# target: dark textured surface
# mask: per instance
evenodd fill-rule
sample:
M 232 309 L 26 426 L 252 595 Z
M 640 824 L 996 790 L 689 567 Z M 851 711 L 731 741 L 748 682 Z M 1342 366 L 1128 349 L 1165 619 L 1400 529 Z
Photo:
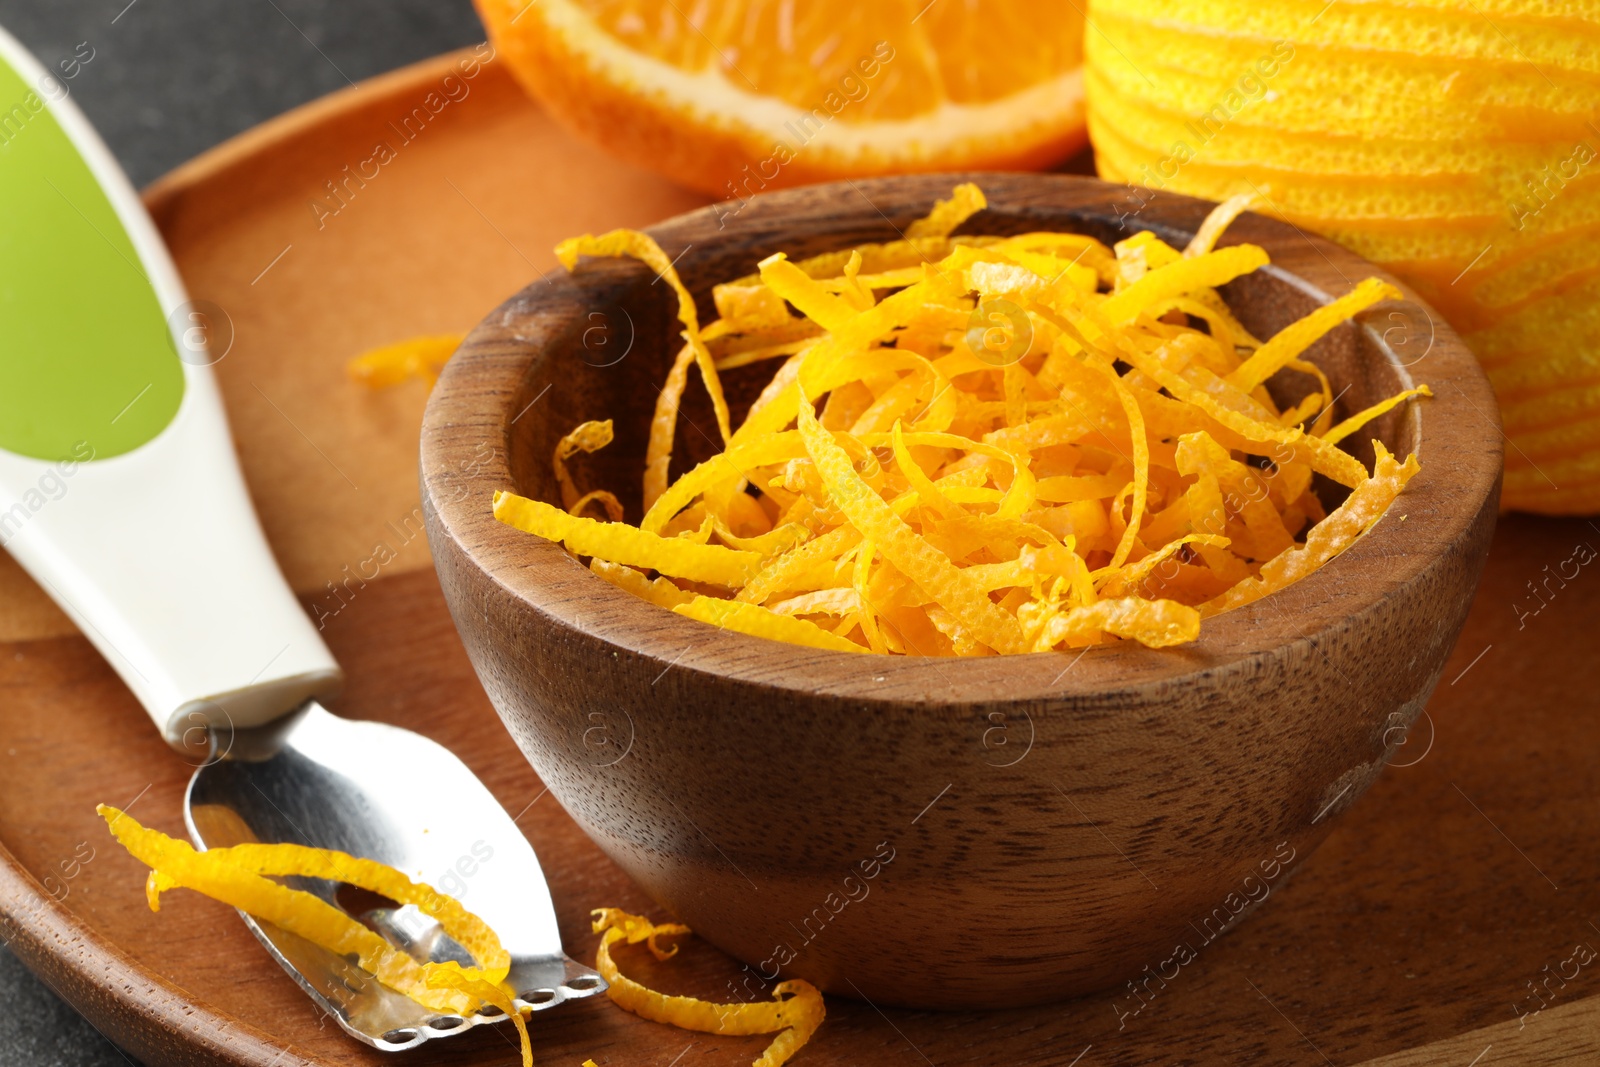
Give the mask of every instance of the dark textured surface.
M 484 36 L 468 0 L 370 0 L 357 4 L 312 0 L 242 0 L 224 5 L 193 0 L 51 0 L 0 0 L 0 23 L 50 67 L 74 53 L 93 56 L 66 85 L 137 185 L 142 185 L 205 149 L 278 113 L 359 80 L 476 40 Z M 10 1009 L 0 1016 L 0 1065 L 118 1067 L 132 1062 L 36 980 L 7 951 L 0 951 L 0 998 Z
M 216 143 L 292 107 L 363 79 L 484 37 L 469 0 L 372 0 L 343 4 L 320 0 L 245 0 L 224 4 L 187 0 L 0 0 L 0 23 L 50 67 L 86 43 L 94 54 L 68 86 L 136 184 L 142 185 Z
M 121 1067 L 135 1062 L 98 1033 L 87 1021 L 24 968 L 9 952 L 0 953 L 0 994 L 9 1008 L 0 1019 L 0 1062 L 10 1067 Z

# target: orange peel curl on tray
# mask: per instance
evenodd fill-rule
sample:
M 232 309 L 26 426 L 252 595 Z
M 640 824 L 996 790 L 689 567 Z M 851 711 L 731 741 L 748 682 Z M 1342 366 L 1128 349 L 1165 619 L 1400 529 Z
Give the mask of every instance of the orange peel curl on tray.
M 643 942 L 657 960 L 667 960 L 678 952 L 678 945 L 663 946 L 660 939 L 690 935 L 690 928 L 677 923 L 659 924 L 613 907 L 593 910 L 593 930 L 603 935 L 596 957 L 596 969 L 609 983 L 608 994 L 615 1003 L 642 1018 L 700 1032 L 725 1035 L 749 1035 L 773 1033 L 777 1035 L 751 1067 L 780 1067 L 805 1045 L 826 1017 L 821 993 L 808 982 L 799 979 L 784 981 L 774 987 L 772 1000 L 737 1004 L 712 1002 L 690 997 L 659 993 L 621 974 L 610 952 L 613 945 L 620 943 L 636 944 Z
M 1230 311 L 1218 288 L 1269 263 L 1260 246 L 1215 244 L 1249 200 L 1221 204 L 1182 251 L 1146 231 L 1109 248 L 1085 235 L 951 236 L 986 201 L 969 183 L 905 230 L 905 239 L 792 261 L 775 253 L 752 274 L 713 288 L 717 318 L 704 326 L 669 256 L 647 235 L 630 230 L 564 240 L 556 252 L 570 271 L 582 256 L 631 256 L 656 271 L 676 294 L 684 343 L 662 388 L 650 426 L 638 526 L 618 521 L 615 496 L 601 489 L 581 495 L 565 461 L 605 439 L 588 421 L 561 440 L 555 466 L 563 507 L 498 491 L 493 510 L 502 522 L 565 546 L 605 579 L 658 605 L 721 627 L 816 648 L 917 655 L 982 655 L 1070 649 L 1130 639 L 1156 648 L 1196 640 L 1204 617 L 1266 597 L 1326 563 L 1378 521 L 1418 467 L 1381 449 L 1374 471 L 1338 444 L 1397 405 L 1431 394 L 1419 384 L 1333 425 L 1333 388 L 1304 352 L 1344 320 L 1399 292 L 1375 278 L 1260 341 Z M 709 394 L 724 446 L 720 454 L 669 479 L 675 432 L 692 365 Z M 720 376 L 780 360 L 741 424 L 734 426 Z M 1311 485 L 1317 474 L 1351 492 L 1330 517 Z M 611 522 L 578 514 L 598 499 Z
M 441 334 L 420 336 L 369 350 L 347 362 L 346 371 L 353 380 L 373 388 L 384 388 L 419 378 L 431 387 L 445 364 L 464 341 L 464 334 Z

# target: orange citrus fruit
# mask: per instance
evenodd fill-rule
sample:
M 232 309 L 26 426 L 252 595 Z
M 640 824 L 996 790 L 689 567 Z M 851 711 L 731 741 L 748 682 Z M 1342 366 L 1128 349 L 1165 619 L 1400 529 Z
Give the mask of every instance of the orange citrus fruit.
M 1086 144 L 1081 58 L 1083 22 L 1078 5 L 1016 0 L 883 0 L 870 3 L 804 0 L 475 0 L 492 42 L 525 87 L 568 127 L 626 160 L 717 196 L 741 200 L 764 189 L 830 179 L 911 171 L 1039 168 L 1064 159 Z
M 1102 177 L 1217 199 L 1252 191 L 1263 198 L 1264 210 L 1338 241 L 1394 271 L 1444 314 L 1477 354 L 1498 392 L 1507 439 L 1504 504 L 1519 510 L 1566 514 L 1600 512 L 1600 229 L 1600 15 L 1586 0 L 1424 0 L 1396 5 L 1323 0 L 1096 0 L 1086 44 L 1090 128 Z

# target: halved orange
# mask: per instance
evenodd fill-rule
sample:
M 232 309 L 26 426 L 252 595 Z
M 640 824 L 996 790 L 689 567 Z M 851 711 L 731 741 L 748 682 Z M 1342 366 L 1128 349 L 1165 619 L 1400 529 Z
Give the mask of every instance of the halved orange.
M 1060 161 L 1084 146 L 1086 135 L 1081 59 L 1084 18 L 1077 3 L 1041 4 L 1031 0 L 500 0 L 475 0 L 492 42 L 524 86 L 569 128 L 631 162 L 717 196 L 742 199 L 764 189 L 830 179 L 901 172 L 964 169 L 1035 169 Z

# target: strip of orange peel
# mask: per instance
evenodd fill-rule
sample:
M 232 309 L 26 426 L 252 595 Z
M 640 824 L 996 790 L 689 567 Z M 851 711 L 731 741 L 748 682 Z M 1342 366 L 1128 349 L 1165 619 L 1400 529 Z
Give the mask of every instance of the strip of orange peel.
M 689 936 L 690 929 L 678 923 L 655 924 L 644 918 L 611 907 L 593 910 L 593 930 L 603 935 L 596 956 L 596 971 L 609 982 L 608 995 L 619 1006 L 643 1018 L 699 1032 L 735 1036 L 774 1033 L 778 1034 L 751 1067 L 780 1067 L 805 1045 L 824 1020 L 825 1010 L 821 994 L 812 984 L 800 979 L 781 982 L 773 989 L 773 1001 L 735 1004 L 711 1002 L 692 997 L 661 994 L 621 974 L 610 952 L 616 943 L 638 944 L 643 941 L 656 959 L 665 961 L 677 953 L 678 945 L 662 946 L 661 938 Z
M 558 259 L 569 271 L 573 270 L 580 256 L 633 258 L 645 264 L 670 286 L 678 299 L 678 316 L 684 328 L 685 339 L 694 351 L 694 357 L 712 401 L 718 426 L 725 442 L 730 436 L 729 413 L 719 378 L 711 356 L 702 339 L 694 300 L 678 275 L 675 264 L 649 235 L 636 230 L 618 229 L 597 237 L 589 235 L 564 240 L 554 249 Z
M 910 224 L 904 233 L 907 239 L 946 237 L 973 215 L 987 207 L 987 201 L 979 186 L 973 183 L 962 183 L 954 188 L 949 199 L 938 201 L 928 215 Z
M 1200 615 L 1208 616 L 1253 602 L 1284 588 L 1323 565 L 1347 548 L 1381 519 L 1419 468 L 1415 455 L 1409 456 L 1404 463 L 1397 461 L 1382 443 L 1373 439 L 1377 459 L 1373 475 L 1355 488 L 1342 504 L 1311 530 L 1305 543 L 1288 550 L 1262 567 L 1259 576 L 1242 581 L 1220 596 L 1199 606 Z
M 666 538 L 620 523 L 604 522 L 571 515 L 546 503 L 499 491 L 494 499 L 494 513 L 500 521 L 553 541 L 562 541 L 576 555 L 599 557 L 615 563 L 651 567 L 666 575 L 730 587 L 740 587 L 754 576 L 762 558 L 757 553 L 708 544 L 696 544 L 681 538 Z
M 446 363 L 464 340 L 464 334 L 441 334 L 415 337 L 367 351 L 347 362 L 347 372 L 354 380 L 374 388 L 388 387 L 414 378 L 423 380 L 431 386 Z
M 696 595 L 692 600 L 673 606 L 672 610 L 678 614 L 727 629 L 799 645 L 845 652 L 867 652 L 866 648 L 835 635 L 808 621 L 777 613 L 753 604 Z
M 592 453 L 610 444 L 613 438 L 613 424 L 611 419 L 588 421 L 580 424 L 558 441 L 552 456 L 552 468 L 561 492 L 563 506 L 571 513 L 578 514 L 582 512 L 577 506 L 582 498 L 594 494 L 580 494 L 575 485 L 566 466 L 566 461 L 577 452 Z

